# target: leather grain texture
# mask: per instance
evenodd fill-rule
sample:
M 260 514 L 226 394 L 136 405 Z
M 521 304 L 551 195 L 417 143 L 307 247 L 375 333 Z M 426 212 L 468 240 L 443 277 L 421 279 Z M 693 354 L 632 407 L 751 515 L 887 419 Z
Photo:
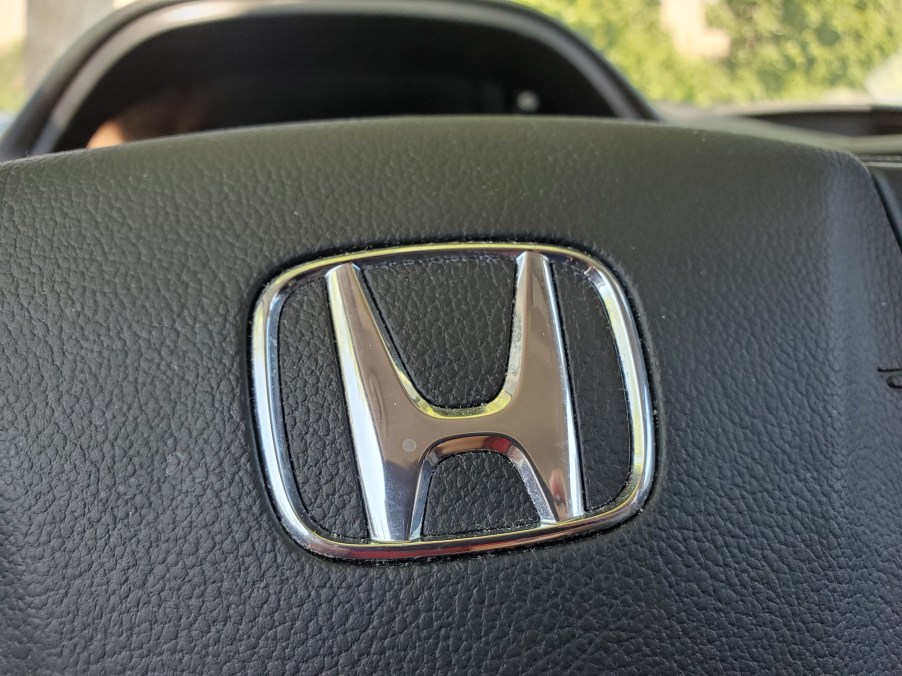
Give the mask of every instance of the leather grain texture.
M 373 299 L 403 366 L 418 391 L 433 405 L 454 408 L 475 406 L 492 400 L 502 388 L 506 374 L 510 344 L 515 272 L 515 263 L 498 259 L 457 256 L 366 267 L 364 274 Z
M 436 119 L 312 125 L 211 134 L 0 165 L 0 621 L 0 673 L 143 672 L 525 672 L 614 670 L 623 673 L 739 671 L 877 673 L 897 670 L 902 646 L 901 401 L 877 368 L 900 364 L 902 259 L 868 172 L 851 157 L 766 141 L 686 130 L 587 121 Z M 660 460 L 653 494 L 640 516 L 605 534 L 513 553 L 387 566 L 350 565 L 312 556 L 282 534 L 263 489 L 248 403 L 247 330 L 250 307 L 263 282 L 291 263 L 376 245 L 467 239 L 534 240 L 572 245 L 608 262 L 621 277 L 637 312 L 653 379 Z
M 423 532 L 426 536 L 511 530 L 539 524 L 538 514 L 512 463 L 501 455 L 488 452 L 475 452 L 451 457 L 438 464 L 434 473 L 427 498 L 423 527 Z

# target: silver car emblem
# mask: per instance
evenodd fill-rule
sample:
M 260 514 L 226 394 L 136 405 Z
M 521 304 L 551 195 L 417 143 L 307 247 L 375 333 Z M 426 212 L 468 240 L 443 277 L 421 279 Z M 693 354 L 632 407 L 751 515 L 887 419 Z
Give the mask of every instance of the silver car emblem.
M 536 543 L 611 527 L 638 512 L 650 489 L 654 467 L 653 429 L 647 378 L 636 329 L 623 292 L 613 275 L 600 263 L 576 251 L 552 246 L 484 243 L 466 243 L 404 247 L 350 254 L 298 266 L 278 276 L 264 289 L 255 309 L 252 325 L 252 380 L 263 468 L 274 506 L 286 530 L 302 545 L 323 555 L 352 559 L 393 559 L 477 552 Z M 449 409 L 431 405 L 417 390 L 402 367 L 390 340 L 382 332 L 360 278 L 358 266 L 386 261 L 457 253 L 480 253 L 516 259 L 517 273 L 508 367 L 502 390 L 491 402 L 473 408 Z M 287 451 L 278 372 L 278 325 L 282 306 L 297 284 L 314 276 L 325 278 L 342 381 L 369 530 L 369 541 L 345 540 L 321 530 L 303 508 Z M 568 263 L 581 271 L 592 284 L 606 309 L 618 353 L 628 405 L 632 452 L 629 478 L 616 500 L 599 510 L 587 511 L 584 506 L 582 473 L 566 357 L 551 271 L 554 262 Z M 514 531 L 440 537 L 422 537 L 422 526 L 431 475 L 436 465 L 448 456 L 473 450 L 492 450 L 511 459 L 539 516 L 539 523 Z

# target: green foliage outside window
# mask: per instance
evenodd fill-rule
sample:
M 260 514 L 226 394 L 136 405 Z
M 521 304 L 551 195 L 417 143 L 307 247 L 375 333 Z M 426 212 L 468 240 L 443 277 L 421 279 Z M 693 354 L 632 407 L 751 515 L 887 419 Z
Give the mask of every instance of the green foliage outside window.
M 648 98 L 702 105 L 723 102 L 737 103 L 768 100 L 815 101 L 834 91 L 863 91 L 868 74 L 902 49 L 902 0 L 712 0 L 707 7 L 708 25 L 725 31 L 729 39 L 728 54 L 718 59 L 680 55 L 660 20 L 660 0 L 519 0 L 569 25 L 605 54 Z
M 0 52 L 0 111 L 17 111 L 25 101 L 26 93 L 21 73 L 22 53 L 22 44 L 20 43 L 12 47 Z

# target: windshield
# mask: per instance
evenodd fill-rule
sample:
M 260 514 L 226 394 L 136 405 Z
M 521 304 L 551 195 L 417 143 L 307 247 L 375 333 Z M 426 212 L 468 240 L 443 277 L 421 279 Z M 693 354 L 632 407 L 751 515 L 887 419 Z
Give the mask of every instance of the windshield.
M 693 106 L 769 104 L 780 101 L 801 104 L 881 103 L 902 104 L 902 0 L 517 0 L 568 25 L 611 60 L 644 95 L 653 101 Z M 78 36 L 114 9 L 129 4 L 130 0 L 4 0 L 0 5 L 0 130 L 19 109 L 53 63 Z

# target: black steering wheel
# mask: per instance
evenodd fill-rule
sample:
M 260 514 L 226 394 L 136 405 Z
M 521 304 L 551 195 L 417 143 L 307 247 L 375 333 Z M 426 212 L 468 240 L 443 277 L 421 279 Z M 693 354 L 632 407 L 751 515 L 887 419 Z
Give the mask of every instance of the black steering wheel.
M 765 140 L 640 124 L 556 119 L 435 118 L 308 124 L 217 133 L 11 162 L 0 166 L 0 590 L 1 672 L 529 672 L 896 671 L 902 651 L 902 490 L 902 418 L 895 369 L 902 368 L 902 256 L 870 173 L 852 156 Z M 372 319 L 435 419 L 484 404 L 504 387 L 508 349 L 520 334 L 513 289 L 529 260 L 534 274 L 529 299 L 554 289 L 544 335 L 568 369 L 563 382 L 548 370 L 546 403 L 469 445 L 497 453 L 431 455 L 432 484 L 419 522 L 377 528 L 360 484 L 359 428 L 349 429 L 349 373 L 381 392 L 363 347 L 349 372 L 337 360 L 335 317 Z M 270 395 L 280 400 L 283 470 L 297 473 L 295 502 L 281 503 L 267 451 L 255 365 L 255 308 L 279 275 L 396 247 L 430 256 L 358 270 L 343 281 L 314 274 L 317 290 L 284 299 L 282 323 L 268 346 L 282 373 Z M 579 483 L 559 473 L 530 487 L 515 436 L 560 409 L 562 388 L 570 388 L 584 476 Z M 646 386 L 649 410 L 635 413 L 617 335 L 611 344 L 581 261 L 596 263 L 622 294 Z M 624 517 L 578 529 L 548 526 L 605 512 L 629 484 L 641 412 L 656 460 Z M 385 542 L 444 542 L 450 534 L 477 547 L 416 547 L 399 561 Z M 554 533 L 507 547 L 510 532 L 547 527 Z M 291 524 L 291 503 L 318 535 L 309 541 Z M 369 400 L 374 421 L 393 420 L 392 408 Z M 383 494 L 391 503 L 400 484 L 387 483 Z M 434 245 L 474 243 L 467 251 Z

